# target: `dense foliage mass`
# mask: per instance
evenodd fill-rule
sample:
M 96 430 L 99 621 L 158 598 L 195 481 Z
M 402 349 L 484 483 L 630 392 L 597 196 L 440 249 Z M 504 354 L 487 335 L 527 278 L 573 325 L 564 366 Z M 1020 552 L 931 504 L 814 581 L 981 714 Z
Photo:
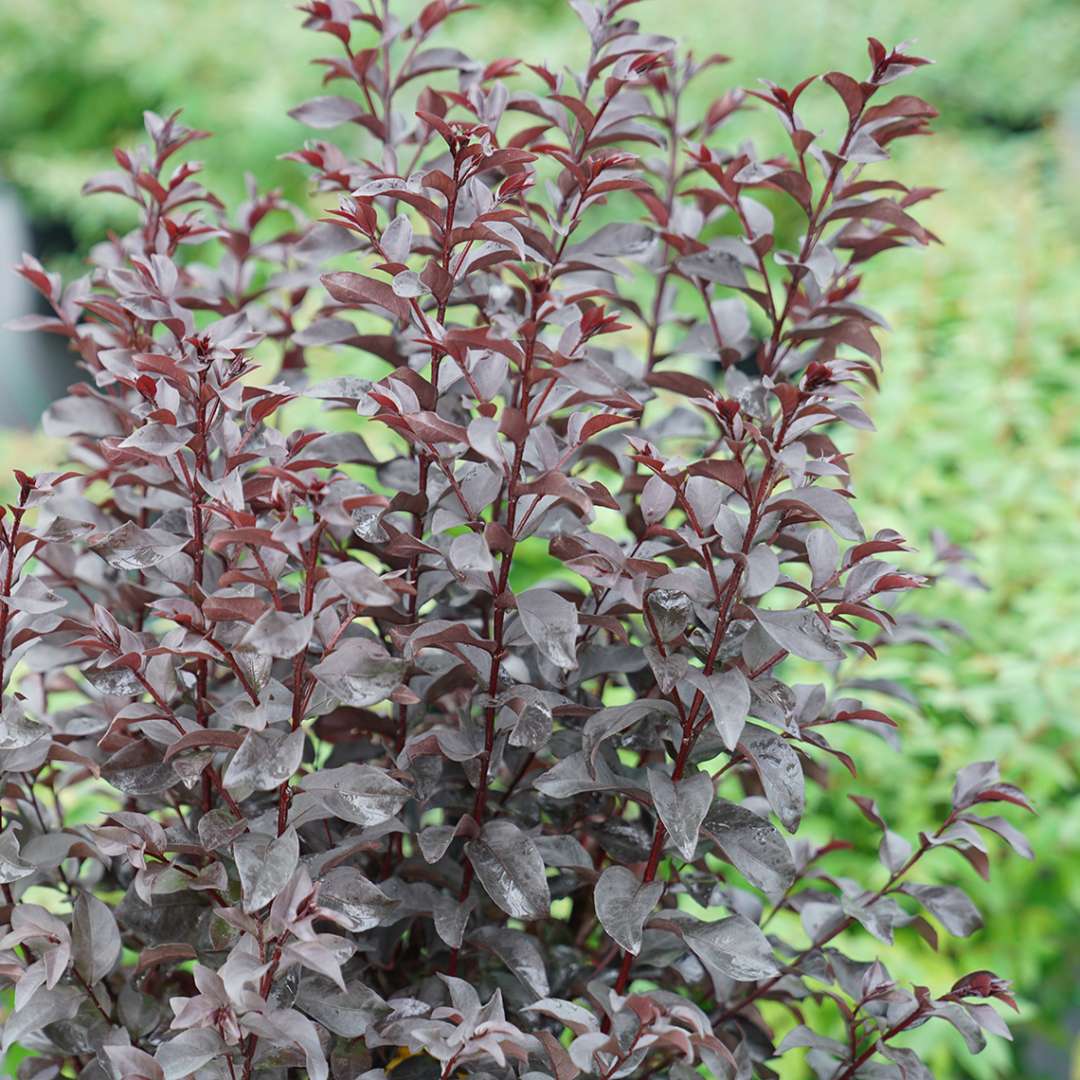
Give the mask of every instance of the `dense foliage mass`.
M 903 987 L 848 945 L 910 928 L 935 946 L 938 928 L 963 937 L 981 925 L 977 908 L 958 887 L 918 880 L 929 853 L 950 847 L 987 875 L 987 833 L 1030 855 L 1016 827 L 979 804 L 1027 802 L 988 762 L 963 768 L 940 826 L 909 841 L 887 825 L 888 807 L 855 800 L 882 838 L 860 881 L 830 871 L 829 854 L 851 843 L 798 836 L 808 782 L 827 786 L 831 759 L 855 773 L 842 730 L 857 727 L 895 745 L 894 721 L 875 703 L 891 686 L 844 676 L 844 659 L 923 632 L 895 601 L 931 580 L 893 565 L 905 542 L 889 529 L 867 536 L 852 506 L 844 429 L 869 427 L 860 392 L 878 376 L 880 318 L 855 299 L 863 264 L 887 250 L 933 241 L 911 212 L 929 194 L 877 175 L 894 139 L 925 133 L 933 108 L 889 86 L 926 62 L 871 39 L 869 72 L 721 95 L 704 115 L 686 115 L 685 87 L 724 60 L 688 56 L 626 17 L 631 0 L 573 4 L 588 33 L 588 62 L 575 74 L 503 58 L 486 64 L 431 42 L 442 22 L 471 5 L 435 0 L 409 19 L 396 7 L 313 0 L 306 25 L 337 41 L 325 78 L 348 89 L 306 101 L 293 114 L 315 129 L 362 128 L 359 156 L 320 138 L 292 156 L 312 169 L 328 215 L 313 223 L 275 194 L 257 191 L 231 215 L 177 155 L 204 133 L 148 113 L 148 141 L 87 187 L 133 200 L 140 226 L 95 248 L 91 274 L 66 286 L 29 258 L 21 269 L 56 312 L 32 324 L 68 337 L 91 378 L 47 412 L 45 430 L 70 440 L 71 471 L 19 479 L 20 495 L 0 521 L 4 921 L 0 973 L 15 986 L 3 1042 L 32 1048 L 20 1076 L 110 1078 L 390 1077 L 767 1077 L 793 1051 L 821 1078 L 930 1076 L 898 1034 L 937 1019 L 957 1027 L 973 1052 L 1006 1027 L 989 999 L 1012 1002 L 1003 979 L 977 970 L 950 987 Z M 724 120 L 752 103 L 775 116 L 791 143 L 786 157 L 719 147 Z M 831 143 L 800 124 L 803 93 L 833 93 L 843 130 Z M 307 355 L 329 347 L 381 374 L 310 380 Z M 292 408 L 303 397 L 355 415 L 353 424 L 290 431 Z M 523 586 L 513 572 L 516 552 L 545 550 L 552 577 Z M 774 248 L 774 208 L 804 219 L 796 250 Z M 964 576 L 964 554 L 942 541 L 937 572 Z

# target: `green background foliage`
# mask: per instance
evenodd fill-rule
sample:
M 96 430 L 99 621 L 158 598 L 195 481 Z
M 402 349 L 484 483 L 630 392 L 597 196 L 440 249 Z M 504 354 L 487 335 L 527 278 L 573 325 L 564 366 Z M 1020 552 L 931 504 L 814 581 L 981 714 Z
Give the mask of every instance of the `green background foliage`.
M 1075 946 L 1080 904 L 1080 343 L 1074 288 L 1080 276 L 1080 205 L 1072 195 L 1080 178 L 1080 6 L 1073 0 L 802 0 L 763 0 L 741 5 L 710 0 L 645 0 L 637 15 L 652 28 L 735 58 L 717 73 L 714 86 L 749 85 L 762 74 L 784 85 L 834 66 L 858 70 L 869 33 L 888 43 L 917 37 L 918 51 L 939 61 L 911 85 L 943 111 L 936 138 L 905 148 L 899 164 L 905 182 L 944 187 L 921 217 L 946 243 L 927 252 L 892 254 L 868 284 L 867 297 L 897 329 L 885 342 L 886 374 L 872 411 L 879 430 L 854 447 L 856 487 L 869 527 L 896 527 L 926 554 L 934 528 L 974 551 L 987 591 L 946 584 L 917 598 L 921 611 L 962 624 L 966 638 L 942 635 L 947 652 L 917 645 L 892 650 L 873 673 L 903 682 L 920 706 L 900 709 L 906 753 L 873 749 L 857 781 L 837 774 L 829 796 L 829 824 L 872 848 L 872 831 L 843 796 L 855 791 L 873 795 L 908 837 L 931 821 L 960 764 L 997 757 L 1007 778 L 1027 788 L 1041 813 L 1026 824 L 1039 859 L 1002 858 L 988 887 L 962 861 L 940 864 L 943 878 L 970 886 L 987 919 L 978 936 L 935 955 L 913 934 L 900 937 L 893 973 L 944 990 L 962 973 L 986 966 L 1015 980 L 1024 1011 L 1013 1046 L 997 1041 L 972 1061 L 938 1031 L 915 1032 L 937 1077 L 1080 1078 L 1080 950 Z M 298 31 L 300 17 L 285 4 L 148 0 L 5 0 L 0 9 L 0 179 L 20 194 L 50 265 L 73 267 L 71 251 L 99 237 L 119 209 L 111 199 L 79 200 L 84 177 L 110 165 L 109 147 L 137 140 L 142 109 L 185 108 L 185 119 L 220 136 L 200 145 L 210 187 L 229 199 L 240 197 L 246 170 L 304 202 L 304 171 L 277 156 L 300 145 L 306 132 L 285 111 L 319 91 L 319 70 L 308 64 L 329 42 Z M 520 51 L 553 65 L 583 49 L 573 14 L 558 0 L 479 0 L 480 9 L 450 24 L 475 53 L 492 57 Z M 60 447 L 24 431 L 0 431 L 0 465 L 43 468 L 57 461 Z M 4 381 L 20 377 L 17 356 L 2 357 Z

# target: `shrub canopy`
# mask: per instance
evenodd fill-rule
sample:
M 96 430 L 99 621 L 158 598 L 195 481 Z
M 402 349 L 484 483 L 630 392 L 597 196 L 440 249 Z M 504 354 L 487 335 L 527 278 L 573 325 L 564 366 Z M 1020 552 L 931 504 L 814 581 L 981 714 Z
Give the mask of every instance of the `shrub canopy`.
M 973 1051 L 1006 1027 L 987 999 L 1011 1002 L 1006 982 L 982 970 L 948 987 L 906 989 L 848 948 L 865 932 L 887 946 L 896 932 L 971 934 L 981 919 L 956 885 L 917 881 L 929 853 L 950 847 L 986 874 L 988 832 L 1030 855 L 1016 827 L 978 804 L 1027 801 L 986 762 L 962 769 L 940 827 L 910 840 L 888 828 L 886 807 L 855 799 L 882 839 L 861 880 L 834 875 L 828 857 L 850 841 L 800 836 L 807 782 L 824 788 L 836 766 L 856 772 L 847 727 L 896 741 L 885 701 L 895 687 L 845 675 L 845 660 L 921 633 L 896 601 L 944 572 L 963 576 L 964 553 L 943 543 L 925 576 L 892 564 L 907 548 L 893 530 L 864 531 L 850 494 L 846 429 L 869 428 L 861 393 L 878 378 L 880 318 L 856 300 L 864 265 L 890 249 L 933 242 L 912 212 L 929 194 L 881 176 L 891 142 L 925 132 L 934 109 L 890 85 L 926 62 L 871 39 L 868 72 L 721 95 L 702 116 L 686 113 L 685 88 L 724 58 L 695 58 L 628 18 L 629 0 L 574 4 L 589 39 L 588 63 L 577 73 L 502 58 L 485 64 L 434 42 L 442 22 L 470 5 L 436 0 L 418 12 L 315 0 L 303 10 L 337 50 L 321 62 L 333 89 L 292 112 L 315 130 L 360 128 L 358 156 L 321 137 L 297 151 L 327 208 L 321 221 L 256 188 L 232 213 L 200 185 L 185 148 L 205 134 L 148 113 L 148 141 L 86 187 L 133 200 L 141 225 L 96 247 L 90 274 L 66 286 L 30 258 L 20 268 L 56 312 L 32 325 L 67 337 L 90 377 L 45 414 L 45 431 L 69 440 L 71 471 L 20 479 L 20 497 L 2 516 L 0 768 L 4 770 L 2 974 L 15 985 L 3 1042 L 36 1050 L 19 1075 L 144 1078 L 401 1077 L 768 1077 L 778 1055 L 802 1051 L 818 1078 L 930 1076 L 893 1037 L 935 1018 L 957 1026 Z M 791 146 L 785 157 L 721 146 L 725 120 L 751 104 L 779 123 Z M 800 124 L 803 93 L 832 95 L 842 130 L 831 142 Z M 307 401 L 336 411 L 326 429 L 291 426 Z M 311 375 L 328 349 L 343 357 L 346 373 L 324 381 Z M 549 576 L 525 581 L 516 555 L 544 553 Z M 793 248 L 777 243 L 776 214 L 801 220 Z

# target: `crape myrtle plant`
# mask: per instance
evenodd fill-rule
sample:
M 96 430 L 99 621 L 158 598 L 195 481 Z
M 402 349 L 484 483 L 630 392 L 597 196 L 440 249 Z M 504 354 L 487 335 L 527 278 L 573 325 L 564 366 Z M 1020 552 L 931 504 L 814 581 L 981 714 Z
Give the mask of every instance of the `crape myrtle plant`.
M 148 113 L 147 142 L 87 186 L 134 203 L 138 225 L 93 249 L 89 275 L 66 285 L 29 257 L 19 269 L 53 308 L 28 326 L 67 337 L 87 376 L 45 414 L 45 431 L 68 442 L 68 471 L 18 478 L 18 496 L 0 518 L 0 677 L 3 683 L 0 975 L 13 987 L 2 1047 L 23 1046 L 22 1079 L 355 1078 L 771 1077 L 790 1052 L 821 1078 L 931 1076 L 900 1035 L 934 1019 L 957 1027 L 973 1053 L 1006 1028 L 990 999 L 1012 1004 L 1007 982 L 983 970 L 941 987 L 900 986 L 876 956 L 899 933 L 970 935 L 981 921 L 967 894 L 924 873 L 946 847 L 988 875 L 988 833 L 1031 855 L 1015 826 L 980 804 L 1027 802 L 988 762 L 963 768 L 943 812 L 916 837 L 899 836 L 871 797 L 853 796 L 868 829 L 823 843 L 800 834 L 807 782 L 824 789 L 860 748 L 896 745 L 887 683 L 858 677 L 848 661 L 928 633 L 896 600 L 942 574 L 965 577 L 964 554 L 942 540 L 929 576 L 905 570 L 901 535 L 863 530 L 852 503 L 845 431 L 869 428 L 861 393 L 878 379 L 880 317 L 855 299 L 865 264 L 888 250 L 933 242 L 911 211 L 932 192 L 882 177 L 890 143 L 925 131 L 934 109 L 891 85 L 927 61 L 870 40 L 867 70 L 725 94 L 694 112 L 687 88 L 725 58 L 694 58 L 629 17 L 630 0 L 574 1 L 589 53 L 578 72 L 502 58 L 486 64 L 435 41 L 443 22 L 475 4 L 312 1 L 305 25 L 329 39 L 328 90 L 292 113 L 313 129 L 345 131 L 339 143 L 316 138 L 291 156 L 314 174 L 316 218 L 255 187 L 232 214 L 200 184 L 187 147 L 206 134 Z M 721 145 L 728 120 L 750 108 L 786 140 L 777 157 Z M 805 92 L 832 101 L 838 131 L 812 132 L 799 118 Z M 327 409 L 328 431 L 290 426 L 302 398 Z M 343 375 L 319 382 L 307 364 L 331 352 Z M 849 820 L 826 794 L 816 802 L 829 820 Z M 798 228 L 773 230 L 780 209 Z

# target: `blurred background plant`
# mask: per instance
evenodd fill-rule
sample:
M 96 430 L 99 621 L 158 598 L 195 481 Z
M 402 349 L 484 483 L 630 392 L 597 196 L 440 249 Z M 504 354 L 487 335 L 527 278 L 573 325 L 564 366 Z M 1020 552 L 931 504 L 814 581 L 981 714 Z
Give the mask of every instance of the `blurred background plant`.
M 980 1058 L 968 1059 L 947 1041 L 937 1044 L 931 1066 L 938 1077 L 1080 1078 L 1080 872 L 1080 373 L 1080 334 L 1074 283 L 1080 276 L 1080 203 L 1070 196 L 1080 179 L 1080 5 L 1073 0 L 814 0 L 709 5 L 703 34 L 701 0 L 646 0 L 638 15 L 657 29 L 734 58 L 717 76 L 730 85 L 751 85 L 762 72 L 783 85 L 856 59 L 870 33 L 889 43 L 917 37 L 921 53 L 938 59 L 916 89 L 943 113 L 934 140 L 905 148 L 899 159 L 907 183 L 933 182 L 947 189 L 924 210 L 925 223 L 946 242 L 914 261 L 898 256 L 878 270 L 867 298 L 901 328 L 886 345 L 887 373 L 873 411 L 879 432 L 858 455 L 857 488 L 870 527 L 898 527 L 929 556 L 935 527 L 974 553 L 985 590 L 946 584 L 919 598 L 920 610 L 962 626 L 967 636 L 941 631 L 946 652 L 918 643 L 883 661 L 874 675 L 896 678 L 913 696 L 904 718 L 908 755 L 882 753 L 857 788 L 908 814 L 893 825 L 909 833 L 927 820 L 926 793 L 947 794 L 947 776 L 966 760 L 993 758 L 1035 798 L 1041 816 L 1027 827 L 1039 859 L 1003 861 L 992 890 L 980 889 L 987 928 L 964 946 L 966 970 L 984 966 L 1014 977 L 1024 1008 L 1015 1045 L 995 1041 Z M 229 201 L 242 197 L 245 170 L 305 202 L 304 170 L 278 158 L 305 138 L 286 110 L 318 92 L 320 73 L 307 63 L 318 49 L 287 4 L 107 0 L 5 0 L 0 7 L 0 262 L 10 265 L 27 245 L 53 269 L 75 272 L 80 252 L 122 219 L 119 199 L 79 199 L 82 180 L 110 164 L 110 148 L 139 139 L 142 110 L 184 108 L 185 122 L 217 134 L 199 147 L 209 186 Z M 58 460 L 59 447 L 33 431 L 42 408 L 78 373 L 46 342 L 0 332 L 3 396 L 0 406 L 0 495 L 10 495 L 9 467 L 45 468 Z M 561 0 L 480 0 L 480 9 L 456 23 L 475 51 L 493 57 L 522 50 L 555 66 L 565 51 L 571 13 Z M 924 945 L 909 940 L 912 971 L 946 986 L 960 972 L 946 947 L 930 971 Z M 0 272 L 0 320 L 28 309 L 14 273 Z M 838 802 L 848 784 L 837 777 Z

